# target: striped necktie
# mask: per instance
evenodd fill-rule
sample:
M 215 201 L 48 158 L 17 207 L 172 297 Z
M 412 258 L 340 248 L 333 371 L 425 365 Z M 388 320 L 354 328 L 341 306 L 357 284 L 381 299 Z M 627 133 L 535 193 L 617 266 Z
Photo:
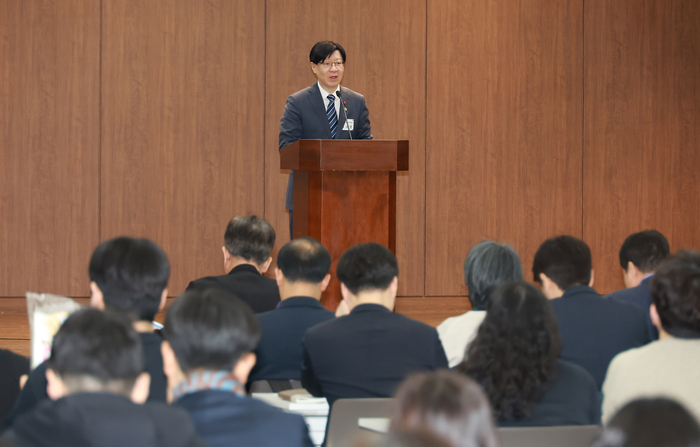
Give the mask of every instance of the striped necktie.
M 327 96 L 328 100 L 330 101 L 327 108 L 327 116 L 330 127 L 331 133 L 332 138 L 335 138 L 337 131 L 338 120 L 335 108 L 335 96 L 331 94 Z

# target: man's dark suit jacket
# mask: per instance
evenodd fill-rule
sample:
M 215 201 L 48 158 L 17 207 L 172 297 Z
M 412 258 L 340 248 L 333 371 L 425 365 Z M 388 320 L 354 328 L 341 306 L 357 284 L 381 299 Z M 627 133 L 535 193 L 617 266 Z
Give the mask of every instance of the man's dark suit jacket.
M 0 421 L 8 415 L 14 404 L 20 392 L 19 380 L 21 375 L 30 373 L 30 363 L 28 358 L 5 349 L 0 349 Z
M 250 397 L 240 397 L 230 392 L 218 390 L 203 390 L 182 397 L 173 404 L 185 409 L 194 423 L 197 433 L 204 438 L 211 447 L 249 446 L 272 447 L 308 447 L 313 445 L 310 439 L 305 421 L 301 415 L 288 413 Z
M 411 373 L 448 367 L 448 362 L 436 329 L 402 315 L 393 313 L 385 307 L 377 304 L 362 304 L 353 308 L 350 314 L 318 325 L 308 330 L 303 345 L 302 386 L 314 395 L 326 397 L 330 405 L 340 398 L 391 397 L 399 384 Z
M 231 293 L 249 305 L 255 314 L 274 310 L 280 302 L 279 290 L 275 280 L 266 277 L 259 273 L 256 267 L 248 264 L 243 264 L 235 267 L 226 275 L 205 277 L 190 282 L 186 290 L 204 290 L 212 287 L 227 291 Z
M 586 285 L 577 285 L 566 290 L 562 297 L 550 301 L 561 331 L 562 345 L 561 359 L 577 364 L 587 370 L 593 376 L 600 391 L 609 364 L 613 357 L 621 352 L 647 344 L 651 339 L 643 313 L 640 309 L 631 304 L 615 300 L 604 299 L 592 288 Z
M 651 332 L 653 341 L 658 339 L 658 330 L 652 323 L 650 315 L 650 307 L 652 303 L 650 288 L 650 284 L 651 276 L 642 280 L 642 281 L 638 286 L 619 290 L 606 295 L 605 298 L 612 298 L 631 303 L 639 307 L 644 312 L 647 322 L 648 327 Z
M 320 323 L 333 319 L 336 314 L 324 308 L 318 300 L 311 297 L 299 296 L 288 298 L 282 301 L 276 310 L 255 315 L 260 323 L 262 335 L 259 343 L 255 351 L 257 358 L 256 364 L 249 376 L 249 383 L 258 380 L 300 380 L 301 376 L 302 348 L 302 341 L 308 329 Z
M 331 132 L 326 113 L 327 100 L 323 99 L 317 82 L 311 86 L 289 96 L 280 122 L 279 145 L 280 150 L 284 147 L 300 139 L 332 139 Z M 354 121 L 354 128 L 352 132 L 352 139 L 372 139 L 370 122 L 368 117 L 369 113 L 363 96 L 345 87 L 340 87 L 342 101 L 346 102 L 344 106 L 347 110 L 347 118 Z M 345 113 L 341 102 L 337 131 L 335 139 L 350 139 L 350 130 L 343 130 L 346 126 Z M 289 178 L 286 195 L 286 209 L 293 210 L 293 172 L 291 170 Z

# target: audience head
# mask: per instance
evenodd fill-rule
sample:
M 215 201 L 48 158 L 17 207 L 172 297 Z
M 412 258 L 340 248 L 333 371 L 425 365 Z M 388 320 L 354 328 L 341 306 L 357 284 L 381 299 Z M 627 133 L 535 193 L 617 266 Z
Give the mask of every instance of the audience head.
M 696 251 L 679 251 L 678 253 L 659 265 L 655 275 L 651 279 L 650 285 L 653 303 L 651 310 L 652 321 L 659 329 L 672 336 L 680 338 L 700 338 L 700 253 Z
M 540 246 L 535 255 L 532 268 L 534 280 L 543 286 L 543 290 L 548 298 L 558 297 L 570 287 L 578 285 L 592 285 L 592 263 L 590 249 L 584 241 L 569 235 L 563 235 L 546 240 Z
M 365 244 L 358 244 L 345 251 L 339 260 L 336 272 L 341 285 L 341 292 L 351 308 L 362 302 L 371 295 L 381 296 L 381 303 L 392 310 L 398 285 L 398 266 L 396 258 L 388 248 L 376 243 L 367 243 Z
M 552 375 L 561 350 L 561 340 L 558 324 L 548 300 L 536 287 L 524 281 L 511 281 L 497 288 L 491 295 L 491 306 L 478 330 L 476 338 L 469 345 L 463 362 L 456 369 L 469 376 L 483 387 L 490 401 L 496 418 L 500 420 L 522 419 L 528 417 L 531 409 L 542 392 L 551 386 Z
M 474 310 L 487 310 L 489 296 L 495 288 L 509 280 L 521 280 L 523 276 L 522 265 L 517 252 L 510 246 L 506 244 L 500 244 L 486 239 L 472 247 L 467 256 L 464 265 L 464 279 L 469 291 L 469 299 Z
M 353 447 L 456 447 L 449 443 L 443 438 L 432 432 L 427 430 L 407 429 L 389 431 L 386 435 L 379 438 L 370 443 L 363 439 L 355 443 Z
M 310 62 L 316 65 L 324 61 L 336 51 L 340 53 L 343 62 L 347 61 L 346 60 L 346 53 L 344 49 L 340 44 L 330 41 L 320 41 L 315 44 L 312 48 L 310 52 Z
M 312 284 L 319 284 L 330 278 L 329 272 L 331 264 L 331 257 L 329 252 L 320 242 L 313 238 L 309 237 L 295 239 L 283 246 L 278 253 L 277 262 L 277 269 L 283 276 L 285 281 L 292 283 L 301 282 Z
M 55 400 L 66 395 L 81 392 L 108 392 L 127 396 L 139 404 L 145 402 L 149 394 L 150 377 L 144 371 L 144 353 L 140 337 L 133 327 L 129 318 L 121 312 L 108 310 L 104 312 L 91 308 L 78 310 L 67 318 L 54 338 L 46 375 L 48 382 L 47 391 L 50 397 Z
M 700 427 L 695 419 L 683 406 L 672 400 L 665 398 L 638 399 L 629 403 L 616 413 L 592 447 L 700 447 Z
M 246 263 L 253 263 L 263 273 L 267 270 L 271 261 L 270 255 L 274 246 L 276 237 L 275 232 L 271 225 L 265 220 L 253 215 L 251 216 L 236 216 L 230 220 L 225 231 L 223 252 L 224 256 L 224 264 L 227 269 L 236 262 L 241 260 Z
M 490 447 L 498 445 L 493 419 L 488 401 L 480 387 L 471 380 L 455 372 L 446 370 L 439 370 L 434 372 L 418 373 L 407 378 L 398 389 L 395 398 L 391 427 L 397 429 L 418 429 L 429 430 L 445 439 L 454 447 Z
M 92 255 L 89 265 L 89 273 L 91 294 L 91 306 L 101 309 L 108 308 L 117 309 L 126 313 L 138 320 L 152 320 L 165 303 L 167 296 L 167 285 L 170 274 L 170 266 L 167 257 L 161 248 L 151 240 L 126 237 L 117 237 L 103 242 L 97 246 Z
M 619 257 L 620 264 L 624 272 L 624 278 L 626 287 L 636 287 L 646 275 L 655 271 L 657 267 L 670 253 L 669 243 L 663 234 L 655 230 L 645 230 L 628 236 L 620 248 Z
M 246 383 L 248 374 L 255 363 L 255 356 L 252 352 L 258 343 L 260 336 L 260 326 L 249 306 L 234 296 L 222 290 L 212 288 L 202 291 L 187 291 L 177 298 L 167 311 L 163 331 L 164 341 L 162 347 L 164 367 L 170 389 L 185 379 L 187 375 L 198 370 L 232 371 L 235 378 L 242 383 Z

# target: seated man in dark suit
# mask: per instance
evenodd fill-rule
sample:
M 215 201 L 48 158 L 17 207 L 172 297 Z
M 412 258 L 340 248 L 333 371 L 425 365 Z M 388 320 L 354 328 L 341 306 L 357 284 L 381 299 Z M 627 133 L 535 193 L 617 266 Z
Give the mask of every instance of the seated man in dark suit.
M 375 243 L 354 245 L 341 256 L 337 268 L 338 278 L 341 282 L 341 292 L 350 312 L 346 315 L 315 326 L 307 331 L 303 346 L 302 385 L 313 395 L 327 397 L 330 406 L 339 398 L 390 397 L 404 378 L 413 372 L 447 368 L 447 359 L 435 328 L 393 312 L 398 284 L 398 268 L 396 259 L 389 249 Z
M 102 310 L 106 308 L 119 310 L 130 315 L 134 321 L 133 326 L 140 335 L 145 355 L 145 371 L 152 376 L 148 401 L 166 402 L 166 383 L 160 350 L 161 336 L 154 331 L 153 320 L 157 312 L 164 307 L 167 297 L 167 285 L 170 273 L 170 265 L 166 255 L 158 245 L 146 239 L 137 239 L 125 237 L 118 237 L 103 242 L 96 247 L 91 257 L 88 269 L 91 295 L 90 306 Z M 46 387 L 46 375 L 47 363 L 44 362 L 32 371 L 11 412 L 3 422 L 0 431 L 11 424 L 14 418 L 30 410 L 40 401 L 47 398 Z
M 129 318 L 119 311 L 102 312 L 96 309 L 83 309 L 69 316 L 55 336 L 46 374 L 50 399 L 44 400 L 31 411 L 17 418 L 1 440 L 11 445 L 38 447 L 132 446 L 137 447 L 186 447 L 205 446 L 204 441 L 196 434 L 193 424 L 186 412 L 162 403 L 145 404 L 149 391 L 149 374 L 144 372 L 144 353 L 140 336 L 134 329 Z
M 204 277 L 190 282 L 186 290 L 197 290 L 202 291 L 212 287 L 224 290 L 234 295 L 250 306 L 254 313 L 266 312 L 276 308 L 280 301 L 279 291 L 275 280 L 263 276 L 270 266 L 272 259 L 270 255 L 275 243 L 275 231 L 267 221 L 254 216 L 236 216 L 228 223 L 224 237 L 224 245 L 222 249 L 226 275 Z
M 5 349 L 0 349 L 0 379 L 0 420 L 4 419 L 11 410 L 20 391 L 20 377 L 29 373 L 30 369 L 30 363 L 28 358 Z
M 249 382 L 267 379 L 275 392 L 289 387 L 289 380 L 301 380 L 302 340 L 308 328 L 334 318 L 334 313 L 325 309 L 320 302 L 322 293 L 327 287 L 331 277 L 329 271 L 331 264 L 331 257 L 327 249 L 315 239 L 308 237 L 293 240 L 279 250 L 275 273 L 282 301 L 276 310 L 256 315 L 262 330 L 261 339 L 255 351 L 257 362 L 249 377 Z M 285 387 L 279 381 L 286 381 Z
M 655 230 L 647 230 L 629 235 L 622 245 L 619 254 L 620 264 L 623 270 L 623 275 L 626 288 L 609 294 L 605 298 L 613 298 L 629 302 L 636 305 L 642 309 L 645 315 L 654 340 L 658 339 L 658 331 L 651 321 L 650 308 L 652 301 L 649 283 L 657 267 L 670 253 L 669 243 L 663 234 Z
M 168 378 L 169 396 L 176 406 L 183 408 L 189 413 L 198 432 L 211 447 L 238 446 L 302 447 L 312 445 L 304 419 L 301 415 L 286 413 L 263 402 L 247 396 L 243 387 L 256 360 L 252 352 L 260 337 L 259 325 L 249 307 L 240 300 L 222 290 L 213 288 L 205 291 L 189 291 L 177 298 L 167 311 L 163 332 L 165 339 L 162 348 L 165 372 Z
M 567 235 L 549 239 L 542 243 L 535 255 L 532 269 L 535 281 L 541 284 L 542 291 L 551 301 L 553 310 L 559 324 L 562 342 L 561 359 L 577 364 L 587 370 L 595 378 L 599 391 L 605 376 L 607 367 L 614 356 L 623 351 L 644 345 L 651 341 L 650 335 L 643 312 L 636 306 L 620 301 L 603 299 L 593 288 L 593 273 L 590 249 L 584 241 Z

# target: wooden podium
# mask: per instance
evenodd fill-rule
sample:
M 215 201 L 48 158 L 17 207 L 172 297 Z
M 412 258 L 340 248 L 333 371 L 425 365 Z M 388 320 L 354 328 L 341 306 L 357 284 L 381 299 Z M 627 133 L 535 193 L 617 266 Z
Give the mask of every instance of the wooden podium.
M 293 194 L 294 200 L 293 227 L 293 238 L 311 236 L 318 240 L 329 250 L 332 260 L 331 272 L 332 280 L 322 298 L 322 305 L 334 311 L 342 298 L 335 271 L 339 258 L 346 249 L 358 243 L 375 242 L 388 246 L 395 253 L 396 241 L 396 171 L 408 171 L 409 145 L 408 140 L 300 140 L 281 149 L 281 169 L 294 170 Z

